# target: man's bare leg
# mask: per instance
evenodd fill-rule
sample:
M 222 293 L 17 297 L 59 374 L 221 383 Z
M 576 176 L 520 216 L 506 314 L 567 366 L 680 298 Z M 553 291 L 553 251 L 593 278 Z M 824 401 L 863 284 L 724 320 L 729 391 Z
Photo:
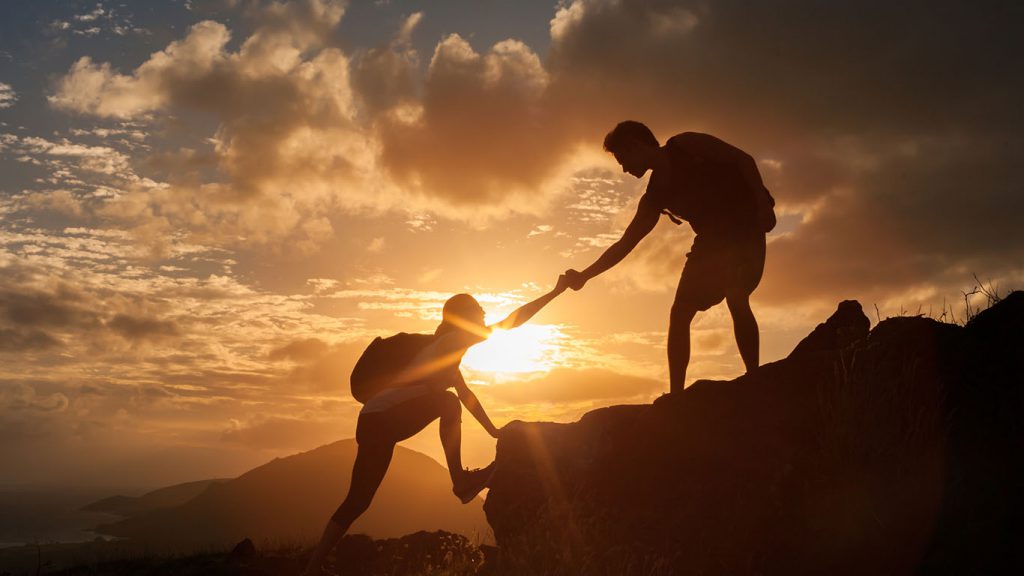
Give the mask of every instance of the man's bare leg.
M 674 394 L 684 391 L 688 363 L 690 358 L 690 325 L 697 311 L 693 307 L 677 304 L 673 305 L 670 317 L 667 346 L 670 375 L 670 392 Z
M 759 330 L 756 319 L 750 307 L 749 300 L 749 295 L 736 295 L 726 297 L 728 307 L 732 316 L 734 325 L 734 333 L 739 351 L 747 372 L 751 372 L 759 366 Z

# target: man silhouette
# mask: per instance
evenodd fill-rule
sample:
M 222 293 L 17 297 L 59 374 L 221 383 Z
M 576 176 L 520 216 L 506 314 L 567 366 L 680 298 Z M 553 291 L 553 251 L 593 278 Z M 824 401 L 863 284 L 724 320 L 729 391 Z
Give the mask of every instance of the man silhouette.
M 690 352 L 689 327 L 695 315 L 725 300 L 732 316 L 737 346 L 748 373 L 759 364 L 759 336 L 757 324 L 748 299 L 761 280 L 765 256 L 765 234 L 775 226 L 774 201 L 764 185 L 754 160 L 741 150 L 707 134 L 688 132 L 676 135 L 661 146 L 648 127 L 637 121 L 620 122 L 604 139 L 604 149 L 613 154 L 625 172 L 639 178 L 651 169 L 650 181 L 633 218 L 620 239 L 614 243 L 592 264 L 581 272 L 571 269 L 566 272 L 570 287 L 579 291 L 588 280 L 616 265 L 654 228 L 661 214 L 666 214 L 675 224 L 688 221 L 696 235 L 683 270 L 671 310 L 667 343 L 670 374 L 670 391 L 674 393 L 683 391 Z

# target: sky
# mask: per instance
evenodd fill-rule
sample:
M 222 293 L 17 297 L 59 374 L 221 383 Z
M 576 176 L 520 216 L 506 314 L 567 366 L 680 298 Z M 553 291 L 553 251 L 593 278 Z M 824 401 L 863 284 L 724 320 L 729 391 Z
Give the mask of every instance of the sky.
M 621 119 L 645 121 L 661 141 L 684 130 L 712 133 L 752 154 L 777 203 L 778 227 L 769 235 L 765 276 L 751 300 L 760 324 L 762 363 L 781 359 L 843 299 L 859 299 L 872 321 L 909 313 L 963 322 L 965 293 L 980 285 L 1002 294 L 1024 286 L 1024 179 L 1018 167 L 1024 154 L 1023 6 L 1015 2 L 638 1 L 634 0 L 482 1 L 188 0 L 6 3 L 0 9 L 0 462 L 0 486 L 148 486 L 238 474 L 269 460 L 353 435 L 359 404 L 349 396 L 347 377 L 355 360 L 373 336 L 434 330 L 445 298 L 462 291 L 477 295 L 492 321 L 549 290 L 563 270 L 588 266 L 624 229 L 647 182 L 627 175 L 601 147 L 602 136 Z M 652 400 L 668 390 L 664 344 L 669 308 L 693 233 L 665 219 L 621 265 L 549 304 L 530 324 L 471 350 L 463 365 L 468 380 L 498 426 L 515 419 L 569 422 L 595 407 Z M 721 305 L 696 317 L 689 379 L 731 379 L 742 373 L 728 313 Z M 480 467 L 494 457 L 494 441 L 464 415 L 465 463 Z M 435 425 L 404 444 L 443 461 Z

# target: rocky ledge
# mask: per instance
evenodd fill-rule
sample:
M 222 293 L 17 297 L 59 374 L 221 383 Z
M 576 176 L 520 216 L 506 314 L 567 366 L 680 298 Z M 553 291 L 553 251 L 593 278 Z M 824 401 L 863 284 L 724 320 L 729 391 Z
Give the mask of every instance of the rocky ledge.
M 573 424 L 524 423 L 504 432 L 497 445 L 497 469 L 485 506 L 505 567 L 533 573 L 612 574 L 797 574 L 1024 573 L 1024 292 L 1014 292 L 961 327 L 921 317 L 890 318 L 872 328 L 857 302 L 847 301 L 785 358 L 731 381 L 699 381 L 677 397 L 665 396 L 650 405 L 615 406 L 592 411 Z

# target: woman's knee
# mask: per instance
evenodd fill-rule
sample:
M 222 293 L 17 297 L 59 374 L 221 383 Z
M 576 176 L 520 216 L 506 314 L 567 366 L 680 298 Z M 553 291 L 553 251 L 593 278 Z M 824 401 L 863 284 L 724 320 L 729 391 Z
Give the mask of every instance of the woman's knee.
M 346 528 L 368 509 L 373 497 L 352 497 L 351 495 L 344 500 L 331 517 L 330 520 Z

